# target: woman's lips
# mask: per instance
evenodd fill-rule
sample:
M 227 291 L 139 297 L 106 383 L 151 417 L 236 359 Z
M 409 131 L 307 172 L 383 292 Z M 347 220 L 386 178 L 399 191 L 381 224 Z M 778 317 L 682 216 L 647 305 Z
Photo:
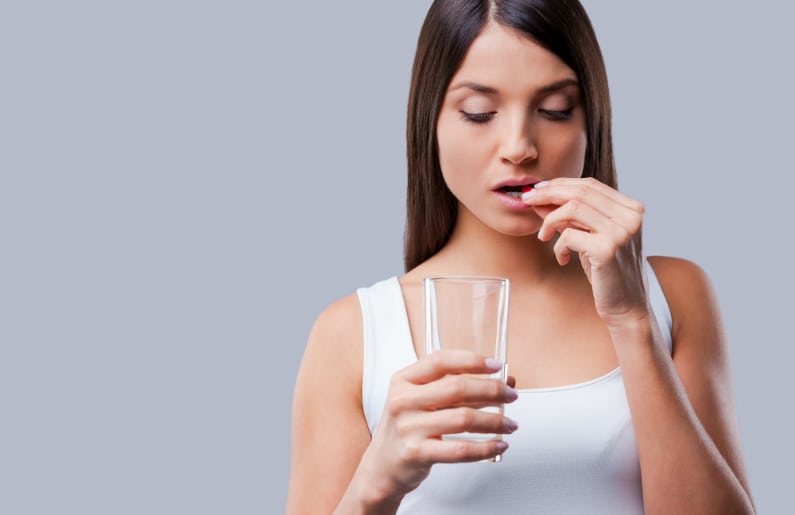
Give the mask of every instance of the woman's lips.
M 504 205 L 512 210 L 519 211 L 527 211 L 533 208 L 524 203 L 521 198 L 522 194 L 527 192 L 533 190 L 535 185 L 540 180 L 533 177 L 525 177 L 523 178 L 510 179 L 500 184 L 493 190 L 497 195 L 499 199 Z
M 519 198 L 513 196 L 498 190 L 494 192 L 497 194 L 499 200 L 507 207 L 513 210 L 520 211 L 525 211 L 533 209 L 526 204 Z
M 495 185 L 493 189 L 496 190 L 512 189 L 517 190 L 521 188 L 532 187 L 543 179 L 531 176 L 524 176 L 522 177 L 510 178 Z

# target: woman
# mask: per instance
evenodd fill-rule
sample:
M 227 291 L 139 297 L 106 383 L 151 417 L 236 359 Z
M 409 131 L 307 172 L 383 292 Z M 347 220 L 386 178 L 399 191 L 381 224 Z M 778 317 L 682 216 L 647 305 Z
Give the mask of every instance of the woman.
M 404 276 L 385 280 L 334 303 L 319 316 L 310 336 L 295 389 L 289 513 L 754 513 L 742 460 L 730 384 L 728 355 L 715 298 L 703 272 L 689 261 L 664 257 L 645 259 L 641 252 L 642 203 L 617 192 L 611 142 L 609 97 L 603 60 L 587 15 L 576 0 L 438 0 L 432 4 L 421 32 L 413 72 L 408 115 L 409 182 Z M 508 364 L 513 387 L 463 374 L 488 372 L 493 364 L 471 353 L 444 351 L 423 355 L 421 278 L 441 275 L 486 275 L 511 278 Z M 505 442 L 443 441 L 439 435 L 464 431 L 506 434 Z M 478 411 L 475 406 L 506 402 L 506 416 Z M 503 464 L 477 463 L 504 453 Z

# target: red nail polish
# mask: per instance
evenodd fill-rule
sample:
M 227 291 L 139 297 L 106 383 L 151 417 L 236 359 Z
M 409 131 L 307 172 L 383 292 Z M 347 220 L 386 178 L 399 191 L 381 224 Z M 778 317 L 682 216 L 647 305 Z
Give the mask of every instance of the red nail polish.
M 522 189 L 522 193 L 528 192 L 529 191 L 533 189 L 533 186 L 531 185 L 527 185 L 529 186 L 524 186 Z

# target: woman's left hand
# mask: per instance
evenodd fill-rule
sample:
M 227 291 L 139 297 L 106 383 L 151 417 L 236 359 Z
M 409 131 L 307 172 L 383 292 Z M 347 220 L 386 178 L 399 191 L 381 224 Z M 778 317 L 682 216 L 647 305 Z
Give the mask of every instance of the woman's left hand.
M 556 232 L 561 234 L 553 248 L 559 264 L 564 265 L 570 261 L 571 252 L 577 252 L 583 269 L 591 285 L 598 314 L 609 325 L 621 325 L 625 322 L 647 316 L 648 310 L 645 282 L 645 271 L 641 248 L 641 231 L 644 208 L 643 204 L 592 178 L 557 178 L 538 185 L 523 196 L 523 201 L 537 212 L 543 220 L 537 236 L 542 241 L 550 241 Z

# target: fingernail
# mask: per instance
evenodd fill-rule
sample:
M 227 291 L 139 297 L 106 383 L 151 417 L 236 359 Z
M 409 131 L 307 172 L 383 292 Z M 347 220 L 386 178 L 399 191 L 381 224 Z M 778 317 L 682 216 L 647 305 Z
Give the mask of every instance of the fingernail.
M 507 402 L 510 402 L 515 401 L 518 397 L 518 393 L 515 389 L 505 385 L 505 397 Z
M 497 448 L 499 452 L 503 452 L 507 449 L 509 445 L 507 442 L 503 441 L 499 441 L 498 443 L 497 441 L 496 448 Z
M 532 197 L 535 193 L 535 188 L 534 188 L 523 193 L 521 198 L 526 201 L 527 200 Z
M 512 419 L 508 417 L 504 417 L 504 422 L 505 428 L 511 432 L 511 433 L 517 430 L 518 428 L 518 423 Z
M 541 181 L 537 183 L 534 186 L 535 189 L 547 186 L 549 183 L 549 181 Z
M 504 365 L 502 362 L 495 360 L 491 358 L 487 358 L 485 361 L 485 364 L 488 369 L 494 370 L 496 371 L 501 369 Z

